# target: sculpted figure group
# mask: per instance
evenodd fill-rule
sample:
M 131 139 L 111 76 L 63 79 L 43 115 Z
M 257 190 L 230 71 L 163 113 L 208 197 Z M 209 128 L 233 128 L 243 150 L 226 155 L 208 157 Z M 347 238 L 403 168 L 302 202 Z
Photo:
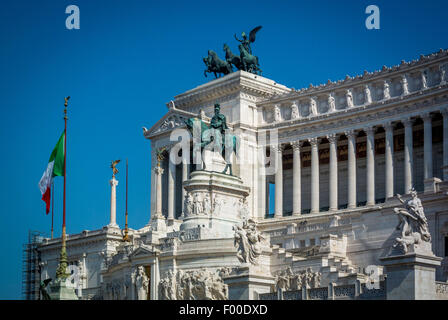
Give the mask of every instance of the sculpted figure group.
M 244 263 L 253 264 L 253 265 L 257 264 L 257 259 L 260 255 L 262 251 L 262 242 L 264 238 L 258 230 L 257 230 L 255 222 L 250 219 L 243 222 L 243 226 L 236 225 L 234 226 L 235 236 L 235 245 L 237 248 L 237 256 L 240 262 Z
M 171 270 L 168 271 L 165 277 L 160 280 L 159 285 L 159 299 L 164 300 L 224 300 L 228 299 L 228 287 L 224 283 L 220 275 L 220 272 L 213 272 L 203 268 L 200 270 L 186 271 L 180 270 L 175 273 Z
M 305 286 L 308 288 L 316 288 L 320 286 L 322 275 L 320 272 L 313 272 L 311 268 L 300 271 L 294 273 L 290 266 L 287 269 L 277 274 L 276 279 L 276 285 L 277 289 L 281 289 L 283 291 L 295 290 L 299 290 Z
M 259 26 L 250 31 L 248 38 L 245 32 L 242 33 L 242 39 L 238 39 L 235 34 L 235 38 L 239 43 L 238 48 L 240 52 L 239 56 L 232 53 L 230 47 L 226 44 L 224 44 L 223 49 L 225 53 L 225 60 L 220 59 L 215 51 L 211 50 L 208 50 L 208 56 L 202 59 L 207 67 L 203 74 L 207 77 L 207 73 L 213 73 L 217 79 L 221 74 L 225 75 L 233 72 L 233 65 L 237 70 L 241 70 L 261 75 L 262 71 L 259 67 L 258 57 L 252 54 L 251 43 L 255 42 L 256 33 L 263 27 Z
M 404 204 L 404 208 L 394 208 L 394 212 L 398 215 L 399 222 L 396 229 L 401 231 L 401 236 L 396 238 L 395 241 L 394 247 L 400 246 L 404 253 L 407 253 L 411 245 L 417 245 L 422 243 L 431 241 L 431 236 L 428 227 L 428 223 L 424 213 L 423 207 L 416 191 L 413 188 L 410 193 L 411 195 L 411 199 L 404 201 L 399 194 L 397 196 L 400 202 Z

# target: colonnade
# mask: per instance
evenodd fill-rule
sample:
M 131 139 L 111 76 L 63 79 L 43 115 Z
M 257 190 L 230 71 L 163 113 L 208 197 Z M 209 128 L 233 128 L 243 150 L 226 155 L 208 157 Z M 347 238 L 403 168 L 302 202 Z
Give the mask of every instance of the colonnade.
M 375 205 L 375 142 L 374 135 L 377 127 L 382 126 L 385 131 L 385 200 L 394 197 L 394 143 L 393 128 L 397 121 L 355 130 L 348 130 L 344 132 L 330 134 L 326 136 L 329 143 L 329 211 L 338 211 L 338 170 L 337 147 L 338 137 L 343 133 L 348 139 L 347 170 L 347 208 L 352 209 L 357 207 L 356 168 L 356 138 L 359 131 L 364 131 L 366 135 L 366 206 Z M 311 181 L 310 185 L 311 195 L 311 213 L 318 213 L 320 209 L 319 176 L 319 145 L 322 137 L 318 136 L 299 141 L 289 141 L 293 151 L 293 175 L 292 214 L 297 215 L 302 214 L 301 204 L 302 200 L 301 153 L 304 140 L 308 141 L 311 147 Z M 403 123 L 405 139 L 404 148 L 404 189 L 407 194 L 414 185 L 413 142 L 413 132 L 412 125 L 416 118 L 408 118 L 399 121 Z M 282 217 L 284 213 L 283 208 L 283 153 L 285 144 L 270 146 L 274 152 L 276 165 L 275 180 L 275 218 Z M 421 115 L 424 125 L 424 180 L 433 179 L 432 123 L 432 115 L 428 112 Z M 446 171 L 448 167 L 448 110 L 443 110 L 443 154 L 444 180 L 448 179 Z

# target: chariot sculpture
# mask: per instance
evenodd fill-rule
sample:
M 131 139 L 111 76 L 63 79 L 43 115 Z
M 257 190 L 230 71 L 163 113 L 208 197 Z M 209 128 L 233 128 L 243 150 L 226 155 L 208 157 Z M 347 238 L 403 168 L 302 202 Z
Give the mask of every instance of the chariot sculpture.
M 240 43 L 238 47 L 240 54 L 239 56 L 234 54 L 233 53 L 228 45 L 224 43 L 223 49 L 225 53 L 225 60 L 220 59 L 215 51 L 211 50 L 208 50 L 208 56 L 202 59 L 206 66 L 206 70 L 204 72 L 205 77 L 207 77 L 207 73 L 213 73 L 216 79 L 222 75 L 226 75 L 233 72 L 233 66 L 237 69 L 260 75 L 262 74 L 259 64 L 258 57 L 252 54 L 251 43 L 255 42 L 256 34 L 263 26 L 259 26 L 251 30 L 248 38 L 245 32 L 242 32 L 242 39 L 238 39 L 236 35 L 234 35 L 235 39 Z

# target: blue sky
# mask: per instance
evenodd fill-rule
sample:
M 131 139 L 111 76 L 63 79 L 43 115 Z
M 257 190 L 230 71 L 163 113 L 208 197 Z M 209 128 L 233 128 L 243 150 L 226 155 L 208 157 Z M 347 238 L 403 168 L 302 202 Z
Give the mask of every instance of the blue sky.
M 21 299 L 21 268 L 22 244 L 26 242 L 29 229 L 50 233 L 51 216 L 46 216 L 44 206 L 37 184 L 45 168 L 52 149 L 63 129 L 63 98 L 70 94 L 67 161 L 67 233 L 73 233 L 100 228 L 108 223 L 110 192 L 108 181 L 111 175 L 110 160 L 129 158 L 129 222 L 132 229 L 144 226 L 150 218 L 150 144 L 142 136 L 142 126 L 150 127 L 167 112 L 165 104 L 176 95 L 210 80 L 203 76 L 203 58 L 211 48 L 223 58 L 222 45 L 226 41 L 235 53 L 237 49 L 233 34 L 263 25 L 253 49 L 259 60 L 265 76 L 294 89 L 338 79 L 380 69 L 384 65 L 391 66 L 447 47 L 448 30 L 446 26 L 448 7 L 447 1 L 285 1 L 205 1 L 69 0 L 5 0 L 0 2 L 0 136 L 2 177 L 0 181 L 0 299 Z M 380 8 L 381 30 L 366 30 L 364 9 L 372 3 Z M 119 225 L 124 226 L 125 168 L 123 160 L 120 166 L 117 211 Z M 65 25 L 65 9 L 70 3 L 80 7 L 80 30 L 66 30 Z M 62 178 L 56 178 L 55 234 L 60 235 L 62 216 Z

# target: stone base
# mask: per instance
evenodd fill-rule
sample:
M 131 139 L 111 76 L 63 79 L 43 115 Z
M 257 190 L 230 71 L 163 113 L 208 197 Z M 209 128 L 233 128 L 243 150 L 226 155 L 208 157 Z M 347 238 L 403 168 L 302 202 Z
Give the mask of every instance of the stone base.
M 50 289 L 51 291 L 49 294 L 51 298 L 51 300 L 79 300 L 79 299 L 75 292 L 74 288 L 68 287 L 67 288 L 66 281 L 64 280 L 62 281 L 58 279 L 57 279 L 50 285 Z
M 424 182 L 424 193 L 435 193 L 439 191 L 439 186 L 438 184 L 442 182 L 439 178 L 433 177 L 434 178 L 425 179 Z
M 436 299 L 435 276 L 435 271 L 436 267 L 440 266 L 442 259 L 433 255 L 424 255 L 416 253 L 410 253 L 410 254 L 391 256 L 380 258 L 386 268 L 386 287 L 388 300 L 431 300 Z
M 155 214 L 154 217 L 151 217 L 151 221 L 149 223 L 150 228 L 151 226 L 151 230 L 158 231 L 166 231 L 166 221 L 165 217 L 160 214 L 159 215 Z
M 448 166 L 442 166 L 443 175 L 443 179 L 445 182 L 448 181 Z
M 253 270 L 252 266 L 244 266 L 239 269 L 237 274 L 228 276 L 224 278 L 224 282 L 228 285 L 229 300 L 258 300 L 258 294 L 267 293 L 271 292 L 275 284 L 275 278 L 269 276 L 263 275 Z
M 204 156 L 205 170 L 208 171 L 218 172 L 220 173 L 225 169 L 226 163 L 225 161 L 219 153 L 214 151 L 205 149 L 204 152 Z
M 244 185 L 240 178 L 216 172 L 202 171 L 191 172 L 190 179 L 184 182 L 183 185 L 187 193 L 191 196 L 192 202 L 192 207 L 191 212 L 186 212 L 180 227 L 180 231 L 191 229 L 195 229 L 199 227 L 211 229 L 212 232 L 217 232 L 225 237 L 234 237 L 233 225 L 242 223 L 241 208 L 241 203 L 249 194 L 250 189 Z M 206 197 L 208 200 L 208 207 L 203 204 Z M 196 205 L 200 201 L 200 210 Z

